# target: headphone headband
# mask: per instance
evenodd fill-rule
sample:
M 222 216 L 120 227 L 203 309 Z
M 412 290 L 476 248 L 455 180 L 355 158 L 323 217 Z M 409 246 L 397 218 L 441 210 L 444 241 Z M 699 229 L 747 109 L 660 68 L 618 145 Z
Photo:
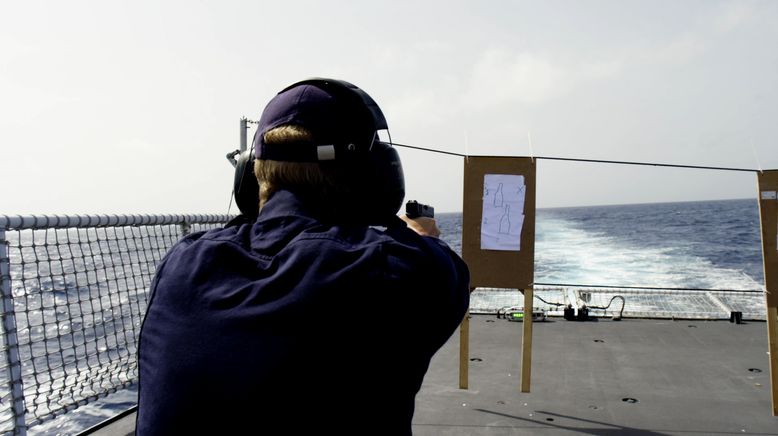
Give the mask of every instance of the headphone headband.
M 322 160 L 334 160 L 361 152 L 370 150 L 376 138 L 376 131 L 389 128 L 385 118 L 376 102 L 365 92 L 351 83 L 334 79 L 314 78 L 297 82 L 285 88 L 274 97 L 264 110 L 253 142 L 256 158 L 268 160 L 314 162 Z M 263 137 L 269 130 L 284 125 L 296 125 L 307 129 L 312 133 L 314 141 L 313 145 L 266 144 Z
M 354 95 L 360 99 L 362 104 L 371 114 L 375 125 L 375 130 L 383 130 L 388 129 L 388 124 L 380 108 L 371 96 L 360 88 L 347 81 L 335 79 L 321 78 L 310 78 L 293 84 L 282 90 L 279 94 L 298 86 L 307 84 L 319 87 L 325 90 L 336 92 L 343 92 L 345 91 Z

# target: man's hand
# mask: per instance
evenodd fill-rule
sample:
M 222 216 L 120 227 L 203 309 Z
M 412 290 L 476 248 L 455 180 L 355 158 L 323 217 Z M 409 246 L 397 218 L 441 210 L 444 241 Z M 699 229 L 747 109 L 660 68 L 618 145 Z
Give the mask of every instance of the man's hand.
M 437 238 L 439 237 L 441 233 L 434 218 L 422 217 L 410 218 L 406 215 L 400 215 L 401 219 L 406 222 L 407 226 L 419 234 L 425 236 L 429 236 Z

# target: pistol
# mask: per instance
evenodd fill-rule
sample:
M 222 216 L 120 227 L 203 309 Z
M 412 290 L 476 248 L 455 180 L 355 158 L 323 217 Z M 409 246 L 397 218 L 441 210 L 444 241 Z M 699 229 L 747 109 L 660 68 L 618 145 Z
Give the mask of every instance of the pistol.
M 411 200 L 406 203 L 406 215 L 410 218 L 415 219 L 413 218 L 423 217 L 434 218 L 434 207 L 420 203 L 414 200 Z

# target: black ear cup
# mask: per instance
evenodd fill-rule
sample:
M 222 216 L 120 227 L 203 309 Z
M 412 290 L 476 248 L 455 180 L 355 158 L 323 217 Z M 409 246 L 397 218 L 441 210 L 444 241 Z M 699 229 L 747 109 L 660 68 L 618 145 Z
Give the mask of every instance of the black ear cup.
M 234 182 L 234 196 L 237 205 L 242 214 L 253 220 L 258 216 L 259 210 L 259 185 L 254 173 L 254 162 L 255 158 L 251 150 L 247 150 L 238 155 L 235 169 Z
M 361 204 L 360 210 L 364 211 L 367 222 L 372 225 L 386 225 L 393 219 L 402 206 L 405 195 L 404 175 L 399 156 L 395 148 L 386 143 L 376 141 L 370 152 L 366 154 L 366 161 L 359 166 L 359 170 L 354 172 L 359 175 L 354 184 L 360 191 L 357 195 Z

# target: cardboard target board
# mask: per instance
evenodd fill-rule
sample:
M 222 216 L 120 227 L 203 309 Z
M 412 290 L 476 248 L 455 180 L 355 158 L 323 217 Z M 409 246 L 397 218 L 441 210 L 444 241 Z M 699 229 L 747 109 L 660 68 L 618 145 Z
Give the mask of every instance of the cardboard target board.
M 534 280 L 535 198 L 536 162 L 529 157 L 485 157 L 469 156 L 464 163 L 463 230 L 462 255 L 470 270 L 472 287 L 486 287 L 524 289 L 530 288 Z
M 766 312 L 768 332 L 768 349 L 770 365 L 772 412 L 773 416 L 778 416 L 778 170 L 769 170 L 758 173 L 759 204 L 762 239 L 762 245 L 766 294 Z

